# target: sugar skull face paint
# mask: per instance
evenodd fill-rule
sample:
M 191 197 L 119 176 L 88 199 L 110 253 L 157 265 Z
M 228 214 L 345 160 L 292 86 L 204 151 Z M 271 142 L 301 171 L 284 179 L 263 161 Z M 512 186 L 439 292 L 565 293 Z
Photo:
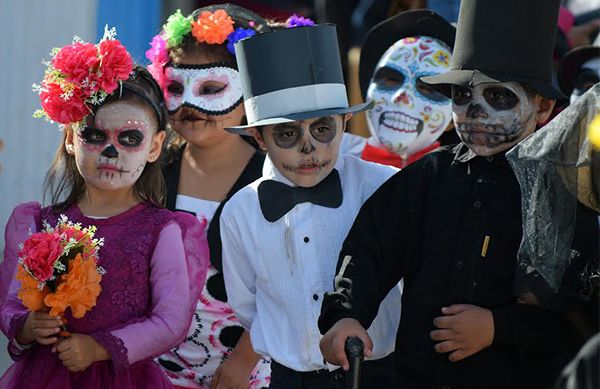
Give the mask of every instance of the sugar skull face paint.
M 452 95 L 453 117 L 457 132 L 463 142 L 478 155 L 489 156 L 506 150 L 510 148 L 535 130 L 537 109 L 534 98 L 528 94 L 522 85 L 517 82 L 479 84 L 471 88 L 452 86 Z
M 452 117 L 450 99 L 435 91 L 418 78 L 443 73 L 449 68 L 451 52 L 446 44 L 436 39 L 428 37 L 413 37 L 399 40 L 386 51 L 378 63 L 367 92 L 367 98 L 375 102 L 374 108 L 367 112 L 368 124 L 371 134 L 381 146 L 405 159 L 435 142 L 449 124 Z
M 152 138 L 157 129 L 156 120 L 150 111 L 128 101 L 118 101 L 101 108 L 85 127 L 78 129 L 75 134 L 74 149 L 76 163 L 79 171 L 87 183 L 101 189 L 120 189 L 133 186 L 142 173 L 147 162 L 152 144 Z
M 304 187 L 311 187 L 322 181 L 333 169 L 337 160 L 344 127 L 344 119 L 342 115 L 336 115 L 268 126 L 264 127 L 262 131 L 262 142 L 267 150 L 269 157 L 279 172 L 294 184 Z
M 243 101 L 242 86 L 238 71 L 226 63 L 209 63 L 211 64 L 196 65 L 172 64 L 166 67 L 165 73 L 169 83 L 165 93 L 165 97 L 169 113 L 173 113 L 183 106 L 192 108 L 209 115 L 222 115 L 232 111 Z

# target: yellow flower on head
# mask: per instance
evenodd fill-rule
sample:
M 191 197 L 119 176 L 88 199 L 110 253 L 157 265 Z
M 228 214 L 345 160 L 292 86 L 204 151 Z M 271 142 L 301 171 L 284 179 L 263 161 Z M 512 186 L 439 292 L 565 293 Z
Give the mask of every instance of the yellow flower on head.
M 448 53 L 441 50 L 437 50 L 433 55 L 433 58 L 436 63 L 442 65 L 446 67 L 448 67 L 450 62 L 450 56 Z

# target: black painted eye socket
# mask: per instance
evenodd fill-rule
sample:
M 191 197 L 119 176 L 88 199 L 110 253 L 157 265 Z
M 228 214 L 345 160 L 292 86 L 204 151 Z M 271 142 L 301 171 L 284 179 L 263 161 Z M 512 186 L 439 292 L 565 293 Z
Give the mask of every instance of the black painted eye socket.
M 182 95 L 184 91 L 184 87 L 180 82 L 172 80 L 169 84 L 167 88 L 167 89 L 170 94 L 177 95 Z
M 282 128 L 277 128 L 273 130 L 272 136 L 276 145 L 281 148 L 286 149 L 292 148 L 296 144 L 300 138 L 302 134 L 298 128 L 290 127 L 284 127 Z
M 497 110 L 508 110 L 512 109 L 517 106 L 519 102 L 519 98 L 510 89 L 503 87 L 497 86 L 499 87 L 489 87 L 484 90 L 483 95 L 488 104 L 492 107 Z
M 106 132 L 92 127 L 85 127 L 81 132 L 81 137 L 85 143 L 92 144 L 102 144 L 106 142 L 107 136 Z
M 142 132 L 136 129 L 126 130 L 121 132 L 118 137 L 118 141 L 122 146 L 127 147 L 137 147 L 141 145 L 144 139 L 144 136 Z
M 453 103 L 457 105 L 464 105 L 468 103 L 472 100 L 472 95 L 471 91 L 467 88 L 460 86 L 456 85 L 452 85 L 451 90 Z
M 405 81 L 405 76 L 397 70 L 388 67 L 384 67 L 377 70 L 372 80 L 379 88 L 392 90 L 400 87 Z
M 448 97 L 438 92 L 430 86 L 419 79 L 416 79 L 416 88 L 419 93 L 424 97 L 430 100 L 438 102 L 443 102 L 448 100 Z
M 335 137 L 336 133 L 336 128 L 332 126 L 326 125 L 321 125 L 311 128 L 310 132 L 313 138 L 322 143 L 327 143 L 331 141 Z

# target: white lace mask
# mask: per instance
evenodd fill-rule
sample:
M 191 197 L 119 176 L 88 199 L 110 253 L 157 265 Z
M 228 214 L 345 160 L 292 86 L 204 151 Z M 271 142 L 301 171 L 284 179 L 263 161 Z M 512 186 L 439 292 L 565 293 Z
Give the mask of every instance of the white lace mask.
M 451 52 L 448 46 L 438 39 L 422 36 L 401 39 L 389 48 L 378 62 L 367 92 L 367 98 L 375 102 L 374 108 L 367 112 L 369 130 L 380 146 L 405 158 L 433 144 L 452 120 L 451 100 L 435 91 L 419 80 L 420 77 L 441 74 L 449 69 Z
M 222 115 L 235 109 L 243 100 L 242 86 L 238 71 L 224 63 L 213 63 L 204 65 L 170 65 L 166 67 L 165 73 L 169 83 L 165 95 L 168 112 L 173 113 L 183 106 L 192 108 L 209 115 Z

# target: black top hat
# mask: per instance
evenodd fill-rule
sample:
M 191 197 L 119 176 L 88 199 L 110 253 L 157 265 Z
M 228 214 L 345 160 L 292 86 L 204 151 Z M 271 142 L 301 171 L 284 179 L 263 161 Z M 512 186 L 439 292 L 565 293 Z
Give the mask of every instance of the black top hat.
M 558 79 L 561 90 L 567 95 L 571 94 L 573 90 L 577 75 L 580 71 L 583 64 L 592 59 L 600 57 L 600 46 L 587 45 L 583 46 L 577 47 L 567 52 L 562 59 L 558 69 Z
M 389 18 L 374 26 L 368 33 L 365 41 L 361 50 L 359 72 L 359 77 L 363 98 L 366 96 L 367 89 L 377 64 L 387 49 L 400 39 L 412 37 L 423 36 L 435 38 L 445 43 L 452 49 L 454 45 L 456 29 L 442 17 L 432 11 L 420 9 L 416 10 L 405 11 Z
M 565 97 L 552 82 L 553 53 L 556 27 L 559 10 L 560 0 L 461 0 L 456 38 L 451 64 L 451 71 L 438 75 L 425 77 L 421 79 L 446 95 L 450 97 L 450 85 L 473 86 L 483 83 L 517 81 L 527 83 L 541 95 L 553 99 L 560 99 Z
M 343 76 L 335 26 L 330 24 L 282 29 L 255 35 L 241 40 L 235 44 L 236 58 L 243 88 L 244 102 L 248 125 L 226 128 L 231 132 L 245 134 L 247 128 L 339 114 L 358 112 L 369 108 L 372 104 L 368 103 L 349 107 Z

